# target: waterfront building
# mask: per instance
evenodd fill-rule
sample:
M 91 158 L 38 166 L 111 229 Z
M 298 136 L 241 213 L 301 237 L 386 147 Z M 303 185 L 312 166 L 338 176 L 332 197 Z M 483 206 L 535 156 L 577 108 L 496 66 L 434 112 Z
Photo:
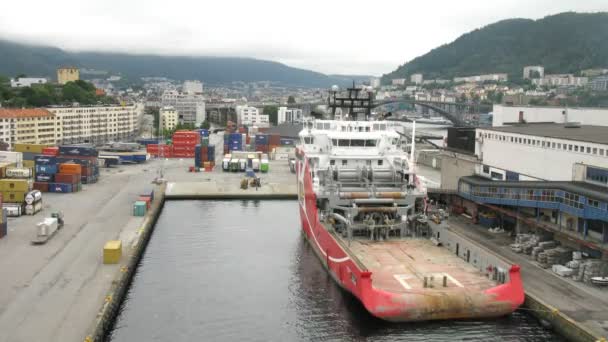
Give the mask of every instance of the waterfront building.
M 168 130 L 172 130 L 177 126 L 178 122 L 178 112 L 172 107 L 168 106 L 160 109 L 159 114 L 159 125 L 161 129 Z
M 27 109 L 16 109 L 0 108 L 0 141 L 6 142 L 11 146 L 16 143 L 43 144 L 55 144 L 56 124 L 55 115 L 48 110 L 39 108 Z
M 193 124 L 198 127 L 206 120 L 205 105 L 205 100 L 202 94 L 188 93 L 179 92 L 174 90 L 168 90 L 163 93 L 161 99 L 161 103 L 163 107 L 170 106 L 174 108 L 180 116 L 178 117 L 179 123 L 186 124 Z
M 237 106 L 236 107 L 237 124 L 240 126 L 248 126 L 269 127 L 269 116 L 267 115 L 261 114 L 259 109 L 255 107 L 243 105 Z
M 532 123 L 544 123 L 551 122 L 555 123 L 578 122 L 585 125 L 608 126 L 608 108 L 575 107 L 573 108 L 540 106 L 510 106 L 495 104 L 493 110 L 492 126 L 500 126 L 521 123 L 519 122 Z
M 542 66 L 525 66 L 523 70 L 523 79 L 539 78 L 543 78 L 544 76 L 544 67 Z M 531 77 L 533 76 L 532 74 L 533 72 L 538 74 L 538 77 Z
M 302 109 L 294 108 L 283 107 L 279 107 L 277 117 L 278 123 L 277 121 L 278 124 L 287 123 L 296 123 L 301 121 L 303 117 L 303 113 Z
M 398 78 L 396 79 L 392 79 L 392 85 L 396 86 L 401 85 L 405 85 L 406 81 L 406 79 L 404 78 Z
M 423 82 L 423 74 L 419 73 L 415 73 L 417 74 L 412 74 L 410 77 L 410 82 L 416 84 L 422 84 Z
M 71 66 L 67 67 L 62 67 L 57 69 L 57 78 L 58 84 L 63 85 L 65 85 L 67 82 L 79 80 L 81 78 L 79 77 L 80 73 L 79 68 Z
M 11 88 L 31 87 L 32 85 L 41 84 L 46 84 L 48 79 L 44 78 L 34 78 L 22 77 L 20 78 L 15 78 L 10 80 Z
M 593 79 L 588 83 L 588 87 L 593 90 L 596 91 L 608 91 L 608 75 L 602 75 L 604 76 L 600 76 Z
M 572 74 L 550 74 L 540 78 L 536 79 L 532 79 L 532 84 L 539 86 L 585 86 L 588 82 L 588 77 L 577 77 Z
M 143 104 L 131 104 L 127 105 L 91 106 L 54 106 L 45 108 L 55 116 L 55 125 L 56 129 L 54 143 L 59 144 L 84 143 L 102 143 L 114 141 L 124 141 L 133 139 L 137 137 L 143 117 Z

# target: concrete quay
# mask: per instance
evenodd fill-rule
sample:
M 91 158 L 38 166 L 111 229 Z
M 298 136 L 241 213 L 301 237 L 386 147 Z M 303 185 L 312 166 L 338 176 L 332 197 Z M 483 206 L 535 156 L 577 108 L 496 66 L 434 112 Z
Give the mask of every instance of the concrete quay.
M 526 293 L 526 301 L 524 310 L 529 310 L 534 315 L 541 319 L 550 323 L 553 329 L 570 340 L 577 341 L 606 341 L 608 334 L 608 290 L 595 287 L 556 275 L 549 269 L 544 269 L 538 266 L 530 256 L 513 252 L 509 246 L 511 239 L 503 233 L 495 234 L 489 232 L 484 228 L 461 216 L 451 216 L 448 221 L 449 229 L 490 250 L 497 255 L 511 262 L 521 265 L 521 273 Z

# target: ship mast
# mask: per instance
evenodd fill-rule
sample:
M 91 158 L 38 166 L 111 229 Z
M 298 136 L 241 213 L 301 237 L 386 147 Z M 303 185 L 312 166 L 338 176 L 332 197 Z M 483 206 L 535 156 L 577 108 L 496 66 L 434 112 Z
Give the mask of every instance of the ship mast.
M 354 80 L 352 87 L 346 89 L 347 94 L 339 94 L 339 87 L 335 85 L 332 87 L 330 96 L 328 96 L 328 105 L 331 110 L 331 116 L 330 120 L 335 120 L 336 111 L 339 107 L 342 110 L 348 110 L 349 118 L 352 120 L 357 120 L 357 114 L 364 114 L 367 121 L 371 115 L 371 111 L 374 106 L 373 104 L 374 96 L 372 87 L 364 88 L 356 88 Z

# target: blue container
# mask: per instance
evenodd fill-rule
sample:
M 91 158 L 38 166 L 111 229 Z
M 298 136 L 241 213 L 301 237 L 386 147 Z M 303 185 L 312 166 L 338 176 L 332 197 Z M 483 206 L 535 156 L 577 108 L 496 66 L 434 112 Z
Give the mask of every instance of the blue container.
M 123 162 L 128 162 L 130 163 L 135 161 L 133 155 L 119 155 L 120 161 Z
M 291 146 L 295 145 L 295 141 L 293 139 L 281 138 L 280 141 L 280 145 L 285 146 Z
M 93 156 L 97 157 L 98 156 L 98 152 L 94 147 L 88 146 L 67 146 L 63 145 L 65 146 L 59 146 L 59 155 L 80 156 Z
M 232 151 L 239 151 L 241 150 L 240 146 L 231 146 L 230 149 Z
M 36 174 L 40 173 L 45 174 L 55 174 L 59 171 L 58 170 L 57 164 L 49 164 L 45 165 L 37 165 L 35 166 Z
M 209 135 L 209 130 L 207 129 L 200 129 L 199 132 L 200 135 L 204 137 L 208 137 Z
M 268 145 L 269 141 L 269 136 L 265 134 L 257 134 L 255 137 L 255 145 Z
M 134 154 L 133 158 L 135 162 L 140 163 L 142 163 L 146 161 L 146 154 Z
M 230 140 L 232 141 L 239 140 L 239 141 L 242 140 L 242 134 L 240 133 L 232 133 L 228 136 L 230 136 L 229 139 Z
M 88 167 L 92 166 L 95 163 L 89 159 L 82 159 L 77 156 L 64 156 L 60 157 L 56 158 L 57 163 L 72 163 L 77 164 Z
M 58 183 L 49 183 L 49 192 L 60 193 L 70 193 L 73 191 L 72 184 Z
M 42 165 L 57 164 L 57 158 L 54 156 L 36 155 L 34 158 L 35 164 L 38 165 Z
M 54 178 L 54 174 L 41 173 L 37 172 L 35 178 L 36 182 L 53 182 Z
M 144 145 L 146 146 L 150 144 L 158 144 L 158 139 L 154 139 L 150 138 L 152 139 L 141 139 L 137 140 L 137 144 L 138 142 L 140 145 Z
M 209 145 L 207 151 L 207 159 L 210 161 L 214 161 L 215 159 L 215 145 Z

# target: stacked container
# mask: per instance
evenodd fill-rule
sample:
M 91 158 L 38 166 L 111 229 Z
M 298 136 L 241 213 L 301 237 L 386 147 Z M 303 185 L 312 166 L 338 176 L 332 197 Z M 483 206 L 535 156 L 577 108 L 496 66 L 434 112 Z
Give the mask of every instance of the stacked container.
M 173 146 L 173 156 L 180 158 L 193 158 L 195 153 L 195 147 L 200 141 L 200 135 L 198 132 L 181 130 L 175 132 L 172 138 Z
M 148 154 L 155 156 L 160 156 L 162 152 L 162 156 L 166 158 L 172 158 L 173 156 L 173 147 L 174 146 L 170 145 L 169 145 L 148 144 L 147 146 L 146 144 L 146 150 Z
M 38 190 L 32 190 L 26 194 L 25 199 L 26 206 L 25 207 L 25 214 L 28 215 L 34 215 L 40 211 L 42 210 L 42 193 Z
M 2 199 L 3 203 L 13 203 L 17 204 L 21 206 L 24 202 L 26 193 L 30 191 L 32 184 L 30 180 L 24 179 L 0 179 L 0 190 L 2 193 Z
M 273 152 L 275 148 L 281 146 L 281 139 L 279 134 L 270 134 L 269 137 L 269 147 L 268 152 Z
M 77 191 L 81 189 L 80 183 L 88 184 L 97 182 L 99 175 L 98 151 L 93 146 L 73 146 L 64 148 L 64 146 L 60 146 L 57 161 L 59 165 L 58 168 L 61 169 L 61 164 L 67 163 L 68 164 L 76 164 L 80 165 L 80 177 L 78 183 L 76 185 L 77 190 L 72 191 Z M 73 174 L 76 171 L 77 167 L 72 171 Z
M 254 147 L 255 151 L 263 152 L 264 153 L 268 153 L 269 151 L 269 136 L 266 134 L 257 134 L 255 137 L 255 143 Z

